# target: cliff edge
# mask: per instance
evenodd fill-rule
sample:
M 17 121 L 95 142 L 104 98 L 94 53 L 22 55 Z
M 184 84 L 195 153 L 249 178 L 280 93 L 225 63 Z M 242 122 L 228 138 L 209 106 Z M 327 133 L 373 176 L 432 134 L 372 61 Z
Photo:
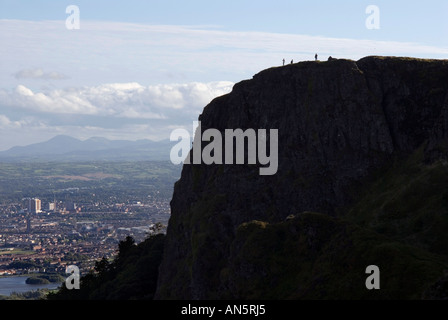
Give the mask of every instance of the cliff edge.
M 250 299 L 417 298 L 437 296 L 432 285 L 441 279 L 448 268 L 446 249 L 448 242 L 448 204 L 446 200 L 448 140 L 448 60 L 431 60 L 391 57 L 367 57 L 357 61 L 339 59 L 323 62 L 304 62 L 265 70 L 235 85 L 231 93 L 217 98 L 207 105 L 199 118 L 202 132 L 211 127 L 224 133 L 224 129 L 278 129 L 278 169 L 275 175 L 260 176 L 258 165 L 184 164 L 180 180 L 175 185 L 163 259 L 160 267 L 156 298 L 161 299 Z M 381 271 L 381 290 L 366 290 L 367 265 L 378 265 Z

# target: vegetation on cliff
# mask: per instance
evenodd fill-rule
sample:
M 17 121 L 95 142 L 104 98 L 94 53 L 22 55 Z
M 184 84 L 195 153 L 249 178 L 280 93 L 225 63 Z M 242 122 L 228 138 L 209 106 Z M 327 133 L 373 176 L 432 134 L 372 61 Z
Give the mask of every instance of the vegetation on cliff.
M 119 243 L 118 249 L 118 253 L 115 259 L 111 262 L 104 258 L 96 263 L 95 270 L 89 274 L 81 276 L 80 289 L 67 290 L 64 282 L 59 292 L 48 294 L 48 300 L 125 300 L 136 299 L 149 300 L 153 299 L 156 288 L 158 273 L 158 267 L 160 263 L 163 251 L 165 234 L 158 234 L 149 237 L 144 241 L 136 245 L 132 237 L 128 237 Z

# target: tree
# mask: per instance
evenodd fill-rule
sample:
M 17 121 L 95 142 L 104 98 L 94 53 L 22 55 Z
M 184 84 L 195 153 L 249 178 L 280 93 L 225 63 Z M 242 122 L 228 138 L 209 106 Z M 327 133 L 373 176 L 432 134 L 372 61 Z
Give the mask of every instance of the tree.
M 149 237 L 143 242 L 136 245 L 134 239 L 129 236 L 118 244 L 118 254 L 111 264 L 105 257 L 95 263 L 95 272 L 91 272 L 82 277 L 79 290 L 68 290 L 64 284 L 57 293 L 49 295 L 47 299 L 54 300 L 102 300 L 153 299 L 157 287 L 158 269 L 162 259 L 165 240 L 165 234 L 157 234 Z

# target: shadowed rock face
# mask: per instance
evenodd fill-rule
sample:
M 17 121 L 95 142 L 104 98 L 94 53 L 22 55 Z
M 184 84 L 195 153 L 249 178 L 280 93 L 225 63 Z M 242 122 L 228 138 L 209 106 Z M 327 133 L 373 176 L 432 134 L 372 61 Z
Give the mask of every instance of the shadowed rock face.
M 249 80 L 236 84 L 231 93 L 213 100 L 204 110 L 200 118 L 202 129 L 215 128 L 222 132 L 226 129 L 278 129 L 278 172 L 272 176 L 260 176 L 258 165 L 184 165 L 181 178 L 176 184 L 171 205 L 172 213 L 168 228 L 164 258 L 160 270 L 157 297 L 163 299 L 249 298 L 254 296 L 235 289 L 235 282 L 255 274 L 263 274 L 268 282 L 270 278 L 269 271 L 248 270 L 240 260 L 245 237 L 237 236 L 242 224 L 255 220 L 263 221 L 272 224 L 281 223 L 289 216 L 308 211 L 318 212 L 337 219 L 341 210 L 357 200 L 359 187 L 371 173 L 387 164 L 396 156 L 406 157 L 422 146 L 426 164 L 447 157 L 448 113 L 448 61 L 385 57 L 367 57 L 358 61 L 336 60 L 325 62 L 305 62 L 262 71 Z M 307 224 L 302 229 L 314 233 Z M 308 241 L 313 241 L 314 234 L 309 234 Z M 266 260 L 272 251 L 266 251 Z M 268 296 L 261 293 L 258 298 Z

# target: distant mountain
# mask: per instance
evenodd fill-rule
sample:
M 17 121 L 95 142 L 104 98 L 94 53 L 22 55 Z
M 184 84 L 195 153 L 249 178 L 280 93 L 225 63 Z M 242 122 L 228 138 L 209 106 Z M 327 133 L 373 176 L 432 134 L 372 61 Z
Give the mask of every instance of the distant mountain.
M 23 161 L 131 161 L 154 160 L 169 160 L 170 150 L 173 144 L 170 140 L 165 140 L 157 142 L 146 139 L 134 141 L 122 140 L 111 140 L 100 137 L 93 137 L 84 141 L 65 135 L 58 135 L 50 140 L 25 146 L 17 146 L 5 151 L 0 152 L 0 161 L 12 162 Z

